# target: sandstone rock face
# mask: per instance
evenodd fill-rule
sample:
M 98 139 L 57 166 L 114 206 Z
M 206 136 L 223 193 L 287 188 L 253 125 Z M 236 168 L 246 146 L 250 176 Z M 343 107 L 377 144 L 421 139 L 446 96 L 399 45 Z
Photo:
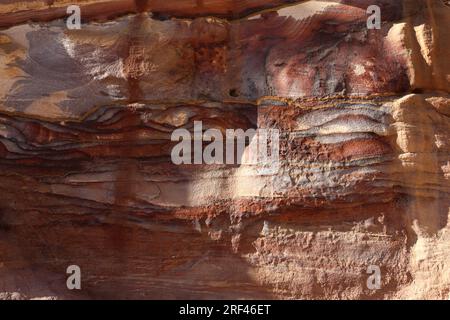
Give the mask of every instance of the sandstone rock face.
M 316 1 L 268 0 L 163 0 L 159 1 L 93 0 L 0 0 L 0 299 L 56 298 L 185 299 L 448 299 L 450 294 L 450 10 L 441 0 L 330 0 Z M 279 161 L 254 164 L 174 164 L 170 155 L 177 142 L 170 140 L 174 129 L 194 130 L 194 121 L 202 121 L 203 129 L 270 129 L 279 131 Z M 80 30 L 69 30 L 65 22 L 67 5 L 79 4 L 83 23 Z M 80 266 L 82 290 L 66 289 L 66 268 L 71 265 Z M 368 6 L 377 5 L 381 10 L 381 29 L 367 29 Z M 376 289 L 368 288 L 368 268 L 380 267 L 382 284 Z M 246 152 L 251 153 L 251 140 Z

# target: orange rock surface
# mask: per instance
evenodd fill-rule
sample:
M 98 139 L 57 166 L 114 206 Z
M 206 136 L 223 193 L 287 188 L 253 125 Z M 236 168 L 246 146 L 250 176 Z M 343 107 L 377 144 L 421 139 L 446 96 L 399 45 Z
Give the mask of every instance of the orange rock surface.
M 222 1 L 216 0 L 138 1 L 124 0 L 36 1 L 2 0 L 0 10 L 0 298 L 238 299 L 447 299 L 450 295 L 450 142 L 450 8 L 439 0 L 367 0 L 305 1 L 270 0 Z M 204 129 L 277 129 L 280 133 L 279 165 L 173 164 L 171 133 L 178 128 L 194 131 L 194 121 L 202 121 Z M 70 3 L 81 7 L 82 29 L 69 31 L 64 20 Z M 68 290 L 66 268 L 71 265 L 80 265 L 82 290 Z M 375 4 L 381 8 L 381 29 L 367 30 L 367 6 Z M 381 271 L 381 287 L 375 290 L 367 288 L 368 267 L 377 265 Z

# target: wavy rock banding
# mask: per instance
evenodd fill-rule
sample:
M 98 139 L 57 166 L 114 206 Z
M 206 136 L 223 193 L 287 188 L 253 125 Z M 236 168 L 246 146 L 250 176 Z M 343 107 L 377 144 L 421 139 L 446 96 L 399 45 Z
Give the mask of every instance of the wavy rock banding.
M 292 299 L 375 299 L 448 298 L 450 294 L 450 95 L 449 35 L 450 9 L 439 0 L 246 1 L 23 1 L 9 0 L 0 2 L 0 246 L 0 298 L 71 298 Z M 203 129 L 277 129 L 280 133 L 279 165 L 173 165 L 171 133 L 176 129 L 194 130 L 194 121 L 202 121 Z M 81 30 L 69 30 L 64 20 L 68 4 L 80 4 L 83 22 Z M 66 289 L 66 267 L 73 264 L 81 267 L 83 288 L 80 292 Z M 382 268 L 382 286 L 378 291 L 366 288 L 367 268 L 373 264 Z M 381 29 L 367 30 L 367 6 L 377 4 L 382 12 Z

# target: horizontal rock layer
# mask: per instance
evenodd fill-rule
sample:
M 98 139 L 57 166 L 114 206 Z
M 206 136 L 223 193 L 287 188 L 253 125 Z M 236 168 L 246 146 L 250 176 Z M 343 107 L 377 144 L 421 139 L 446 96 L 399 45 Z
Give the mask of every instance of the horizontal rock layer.
M 76 1 L 81 7 L 83 23 L 81 30 L 68 30 L 65 23 L 67 1 L 7 1 L 0 3 L 0 205 L 0 290 L 2 298 L 199 298 L 379 299 L 394 298 L 448 298 L 450 291 L 450 223 L 450 120 L 449 9 L 440 1 L 207 1 Z M 203 129 L 279 129 L 279 163 L 245 164 L 174 164 L 171 160 L 173 130 L 183 128 L 194 134 L 194 121 L 202 121 Z M 66 288 L 66 267 L 75 264 L 82 268 L 82 291 L 71 291 Z M 367 6 L 375 3 L 382 8 L 382 29 L 367 30 Z M 379 290 L 367 289 L 368 266 L 380 266 L 383 284 Z M 253 140 L 245 153 L 252 153 Z

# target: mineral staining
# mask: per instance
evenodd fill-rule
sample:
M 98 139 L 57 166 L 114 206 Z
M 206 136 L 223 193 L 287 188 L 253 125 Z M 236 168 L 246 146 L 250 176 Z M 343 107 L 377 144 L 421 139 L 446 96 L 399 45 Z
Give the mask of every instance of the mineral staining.
M 66 1 L 7 1 L 0 4 L 0 283 L 0 298 L 178 298 L 327 299 L 448 298 L 450 287 L 450 197 L 450 114 L 449 9 L 439 0 L 317 1 L 183 1 L 71 1 L 81 7 L 83 22 L 81 30 L 68 30 L 64 21 Z M 196 121 L 201 121 L 204 130 L 276 130 L 280 133 L 277 166 L 222 163 L 176 164 L 171 161 L 172 133 L 179 129 L 194 135 Z M 82 268 L 82 290 L 67 291 L 65 269 L 74 264 Z M 367 6 L 378 5 L 383 15 L 381 29 L 366 30 Z M 375 265 L 382 270 L 380 290 L 367 288 L 368 268 Z

